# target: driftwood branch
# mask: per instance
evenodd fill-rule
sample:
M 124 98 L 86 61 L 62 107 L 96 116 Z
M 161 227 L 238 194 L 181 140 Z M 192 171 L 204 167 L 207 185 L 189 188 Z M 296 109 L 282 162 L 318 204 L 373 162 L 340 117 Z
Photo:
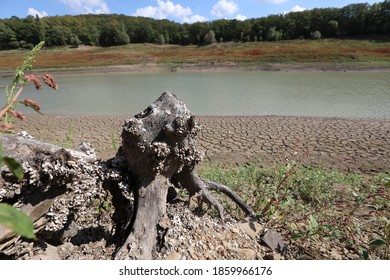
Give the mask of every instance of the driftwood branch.
M 77 160 L 82 159 L 88 162 L 93 162 L 97 160 L 96 154 L 91 150 L 88 151 L 84 144 L 81 144 L 81 149 L 85 149 L 84 151 L 80 150 L 80 151 L 72 149 L 66 149 L 62 147 L 48 143 L 41 142 L 34 139 L 22 136 L 9 134 L 0 134 L 0 140 L 3 144 L 4 150 L 4 155 L 13 157 L 20 162 L 24 162 L 28 158 L 34 157 L 37 154 L 43 154 L 50 155 L 58 153 L 65 152 L 69 154 L 73 158 Z

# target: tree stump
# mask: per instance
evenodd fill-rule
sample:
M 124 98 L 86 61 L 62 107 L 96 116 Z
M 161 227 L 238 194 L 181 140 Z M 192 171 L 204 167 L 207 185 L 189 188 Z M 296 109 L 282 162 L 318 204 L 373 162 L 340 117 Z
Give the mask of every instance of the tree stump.
M 202 153 L 196 149 L 196 135 L 200 128 L 196 122 L 194 117 L 186 107 L 184 103 L 168 92 L 164 92 L 161 96 L 145 110 L 125 122 L 122 133 L 122 145 L 117 156 L 125 159 L 133 186 L 135 201 L 133 215 L 129 224 L 130 232 L 126 240 L 116 253 L 115 259 L 133 258 L 140 259 L 152 259 L 152 251 L 156 243 L 159 229 L 163 228 L 166 223 L 166 201 L 169 186 L 173 184 L 177 187 L 186 188 L 191 196 L 199 193 L 202 199 L 216 208 L 223 220 L 223 206 L 208 192 L 209 188 L 223 192 L 236 201 L 245 212 L 253 216 L 253 211 L 233 192 L 216 184 L 209 184 L 199 178 L 195 171 L 195 166 L 202 160 Z

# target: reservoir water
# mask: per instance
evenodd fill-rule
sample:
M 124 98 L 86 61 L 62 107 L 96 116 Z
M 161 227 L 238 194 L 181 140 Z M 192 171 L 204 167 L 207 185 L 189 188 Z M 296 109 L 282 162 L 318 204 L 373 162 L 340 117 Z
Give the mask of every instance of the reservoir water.
M 60 76 L 56 78 L 60 88 L 57 92 L 45 87 L 40 91 L 36 91 L 32 85 L 28 86 L 23 93 L 23 97 L 38 101 L 42 107 L 42 112 L 46 114 L 69 115 L 133 115 L 144 109 L 165 91 L 170 91 L 179 97 L 195 115 L 270 115 L 336 117 L 390 119 L 390 72 L 239 72 L 217 73 L 125 73 Z M 11 80 L 0 79 L 1 86 Z

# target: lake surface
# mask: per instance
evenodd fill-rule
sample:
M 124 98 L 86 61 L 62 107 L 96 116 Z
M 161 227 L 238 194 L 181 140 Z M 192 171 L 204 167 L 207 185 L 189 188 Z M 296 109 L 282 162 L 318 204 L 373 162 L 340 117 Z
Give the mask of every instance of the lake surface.
M 390 119 L 390 72 L 230 72 L 228 73 L 155 73 L 151 74 L 125 73 L 84 75 L 76 76 L 61 76 L 56 78 L 60 88 L 57 92 L 46 88 L 41 91 L 36 91 L 31 85 L 24 91 L 23 96 L 39 102 L 45 114 L 75 115 L 133 115 L 144 109 L 165 91 L 170 91 L 178 96 L 195 115 L 270 115 L 369 118 Z M 4 86 L 5 80 L 1 78 L 0 83 Z

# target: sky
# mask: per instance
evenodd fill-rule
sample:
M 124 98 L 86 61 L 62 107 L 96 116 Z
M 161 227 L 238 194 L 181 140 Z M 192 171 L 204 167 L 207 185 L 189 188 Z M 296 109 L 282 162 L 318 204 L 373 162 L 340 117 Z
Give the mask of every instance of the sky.
M 349 4 L 356 3 L 367 3 L 371 4 L 383 1 L 381 0 L 374 1 L 362 0 L 294 0 L 183 0 L 73 0 L 0 0 L 0 18 L 9 18 L 13 16 L 24 18 L 30 15 L 43 17 L 47 16 L 89 14 L 123 14 L 131 16 L 140 16 L 149 17 L 157 19 L 167 19 L 181 23 L 185 22 L 190 23 L 201 21 L 210 21 L 218 19 L 231 19 L 244 20 L 248 18 L 257 18 L 266 16 L 272 14 L 279 14 L 294 11 L 301 11 L 307 9 L 331 7 L 343 7 Z

